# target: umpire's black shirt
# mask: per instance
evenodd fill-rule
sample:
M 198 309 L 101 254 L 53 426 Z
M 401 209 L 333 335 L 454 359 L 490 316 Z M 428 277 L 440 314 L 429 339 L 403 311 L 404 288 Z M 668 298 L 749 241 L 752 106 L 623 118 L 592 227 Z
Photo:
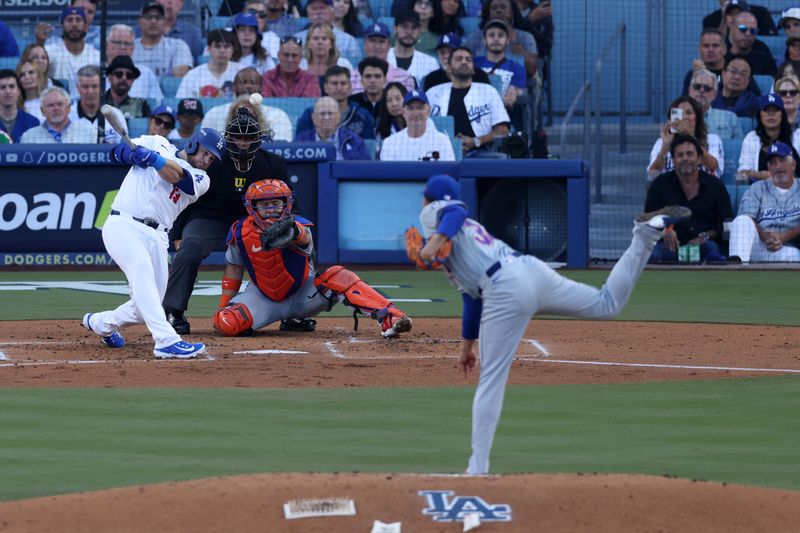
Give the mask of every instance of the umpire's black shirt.
M 250 169 L 246 172 L 239 172 L 235 167 L 230 155 L 226 152 L 221 162 L 217 160 L 207 171 L 210 178 L 210 189 L 186 209 L 186 220 L 197 218 L 226 219 L 232 222 L 247 215 L 243 200 L 248 187 L 254 182 L 266 179 L 277 179 L 287 182 L 287 170 L 285 158 L 261 149 L 257 153 Z

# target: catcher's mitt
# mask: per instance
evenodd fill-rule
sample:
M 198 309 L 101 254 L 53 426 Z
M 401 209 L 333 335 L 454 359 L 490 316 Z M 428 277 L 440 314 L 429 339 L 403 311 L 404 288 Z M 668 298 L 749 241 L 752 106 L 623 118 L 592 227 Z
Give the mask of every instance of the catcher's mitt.
M 423 261 L 419 254 L 421 249 L 425 246 L 426 241 L 416 227 L 411 227 L 405 231 L 404 235 L 407 255 L 410 261 L 416 264 L 418 268 L 425 270 L 429 269 L 433 270 L 441 268 L 444 260 L 449 254 L 452 248 L 452 242 L 448 242 L 432 261 L 428 262 Z
M 290 214 L 278 220 L 269 226 L 261 235 L 262 247 L 266 249 L 284 248 L 297 238 L 299 231 L 296 226 L 294 217 Z

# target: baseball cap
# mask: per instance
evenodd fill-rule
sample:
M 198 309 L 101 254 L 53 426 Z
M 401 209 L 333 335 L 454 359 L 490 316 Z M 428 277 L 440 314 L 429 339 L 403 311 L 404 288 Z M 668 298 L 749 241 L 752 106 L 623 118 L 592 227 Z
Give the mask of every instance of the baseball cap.
M 791 18 L 800 20 L 800 7 L 789 7 L 782 12 L 778 23 L 779 27 L 783 25 L 784 19 Z
M 77 15 L 81 17 L 86 23 L 87 17 L 84 8 L 72 6 L 68 6 L 63 9 L 60 16 L 60 23 L 64 24 L 63 23 L 66 17 L 72 15 Z
M 419 14 L 414 11 L 409 10 L 403 12 L 399 14 L 395 17 L 394 22 L 395 26 L 398 26 L 406 22 L 412 22 L 415 26 L 420 26 L 420 19 Z
M 153 1 L 149 1 L 144 4 L 140 10 L 140 14 L 144 14 L 151 9 L 155 9 L 159 11 L 163 15 L 165 15 L 165 11 L 163 6 L 157 2 Z
M 186 98 L 179 101 L 177 115 L 179 116 L 185 114 L 194 114 L 203 117 L 204 113 L 203 106 L 201 101 L 195 98 Z
M 163 114 L 169 115 L 173 118 L 173 122 L 177 120 L 175 110 L 171 106 L 165 105 L 159 105 L 152 111 L 150 117 Z
M 792 151 L 790 147 L 786 144 L 780 141 L 771 145 L 767 150 L 767 160 L 774 156 L 779 157 L 787 157 L 792 155 Z
M 777 94 L 773 93 L 769 93 L 759 97 L 758 102 L 759 110 L 763 110 L 770 106 L 775 106 L 781 110 L 785 110 L 783 102 L 781 97 Z
M 505 22 L 498 19 L 494 19 L 489 21 L 484 25 L 483 30 L 484 35 L 489 28 L 495 27 L 499 28 L 503 30 L 508 34 L 508 28 Z
M 329 5 L 332 6 L 333 6 L 333 0 L 318 0 L 324 2 Z M 306 7 L 315 1 L 316 0 L 307 0 L 306 5 Z
M 106 70 L 106 75 L 111 75 L 116 69 L 123 68 L 128 69 L 132 71 L 134 75 L 134 79 L 138 78 L 141 73 L 139 69 L 135 66 L 130 56 L 124 55 L 117 55 L 112 61 Z
M 448 33 L 443 35 L 439 38 L 436 50 L 445 47 L 455 48 L 461 46 L 462 42 L 461 38 L 458 34 L 454 33 Z
M 452 176 L 445 174 L 438 174 L 432 176 L 427 180 L 423 195 L 430 200 L 454 200 L 459 199 L 460 193 L 460 185 Z
M 744 0 L 728 0 L 723 8 L 723 12 L 727 11 L 730 7 L 736 7 L 743 11 L 750 11 L 749 4 Z
M 391 35 L 390 31 L 387 25 L 381 22 L 375 22 L 368 27 L 365 33 L 365 38 L 376 36 L 380 36 L 388 39 Z
M 415 100 L 428 104 L 429 102 L 427 97 L 424 91 L 414 89 L 407 92 L 404 97 L 403 102 L 404 106 Z
M 233 23 L 234 26 L 258 27 L 258 23 L 256 15 L 252 13 L 243 13 L 245 12 L 237 14 L 234 18 Z

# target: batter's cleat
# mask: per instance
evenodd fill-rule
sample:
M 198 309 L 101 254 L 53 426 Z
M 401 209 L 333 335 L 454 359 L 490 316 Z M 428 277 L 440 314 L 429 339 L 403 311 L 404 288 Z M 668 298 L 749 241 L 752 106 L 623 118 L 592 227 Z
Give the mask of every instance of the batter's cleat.
M 383 337 L 390 338 L 397 337 L 401 333 L 410 331 L 412 326 L 412 322 L 410 318 L 392 305 L 384 311 L 386 314 L 379 322 L 381 326 L 381 334 Z
M 280 331 L 303 332 L 315 332 L 316 320 L 308 317 L 303 319 L 295 318 L 288 318 L 281 321 L 279 328 Z
M 658 230 L 662 230 L 692 216 L 692 212 L 688 207 L 675 205 L 673 206 L 667 206 L 657 210 L 641 214 L 637 217 L 636 222 L 643 223 Z
M 185 317 L 183 311 L 169 309 L 165 310 L 167 320 L 177 334 L 181 335 L 190 334 L 190 325 L 188 321 Z
M 190 343 L 182 340 L 163 348 L 155 348 L 153 353 L 157 359 L 191 359 L 204 352 L 206 347 L 201 343 Z
M 104 345 L 110 348 L 120 348 L 124 347 L 125 343 L 124 337 L 118 332 L 114 332 L 110 335 L 106 336 L 101 336 L 101 340 Z M 82 326 L 91 332 L 96 333 L 91 327 L 89 320 L 93 313 L 86 313 L 82 320 Z

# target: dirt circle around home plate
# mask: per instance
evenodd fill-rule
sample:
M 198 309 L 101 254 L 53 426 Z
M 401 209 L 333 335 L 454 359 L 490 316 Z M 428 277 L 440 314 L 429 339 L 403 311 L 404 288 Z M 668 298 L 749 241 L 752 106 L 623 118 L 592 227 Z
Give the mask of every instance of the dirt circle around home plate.
M 479 531 L 794 531 L 800 521 L 800 492 L 651 476 L 571 474 L 521 474 L 480 477 L 439 475 L 341 473 L 337 474 L 285 473 L 216 478 L 124 488 L 0 503 L 0 531 L 371 531 L 374 520 L 402 523 L 402 531 L 462 531 L 459 509 L 485 511 Z M 207 343 L 209 353 L 193 361 L 156 361 L 152 354 L 152 339 L 141 325 L 125 331 L 127 346 L 120 350 L 107 349 L 73 320 L 4 322 L 0 337 L 0 387 L 368 387 L 475 386 L 479 372 L 464 377 L 456 368 L 461 323 L 453 319 L 416 318 L 411 332 L 398 339 L 381 339 L 372 320 L 361 320 L 355 333 L 352 319 L 321 317 L 314 333 L 285 333 L 272 326 L 251 337 L 230 339 L 215 336 L 209 319 L 193 319 L 190 341 Z M 794 327 L 628 322 L 590 322 L 566 320 L 538 320 L 530 322 L 511 372 L 510 384 L 614 383 L 714 379 L 779 375 L 800 371 L 800 328 Z M 289 500 L 338 497 L 354 501 L 356 515 L 285 519 L 283 505 Z

